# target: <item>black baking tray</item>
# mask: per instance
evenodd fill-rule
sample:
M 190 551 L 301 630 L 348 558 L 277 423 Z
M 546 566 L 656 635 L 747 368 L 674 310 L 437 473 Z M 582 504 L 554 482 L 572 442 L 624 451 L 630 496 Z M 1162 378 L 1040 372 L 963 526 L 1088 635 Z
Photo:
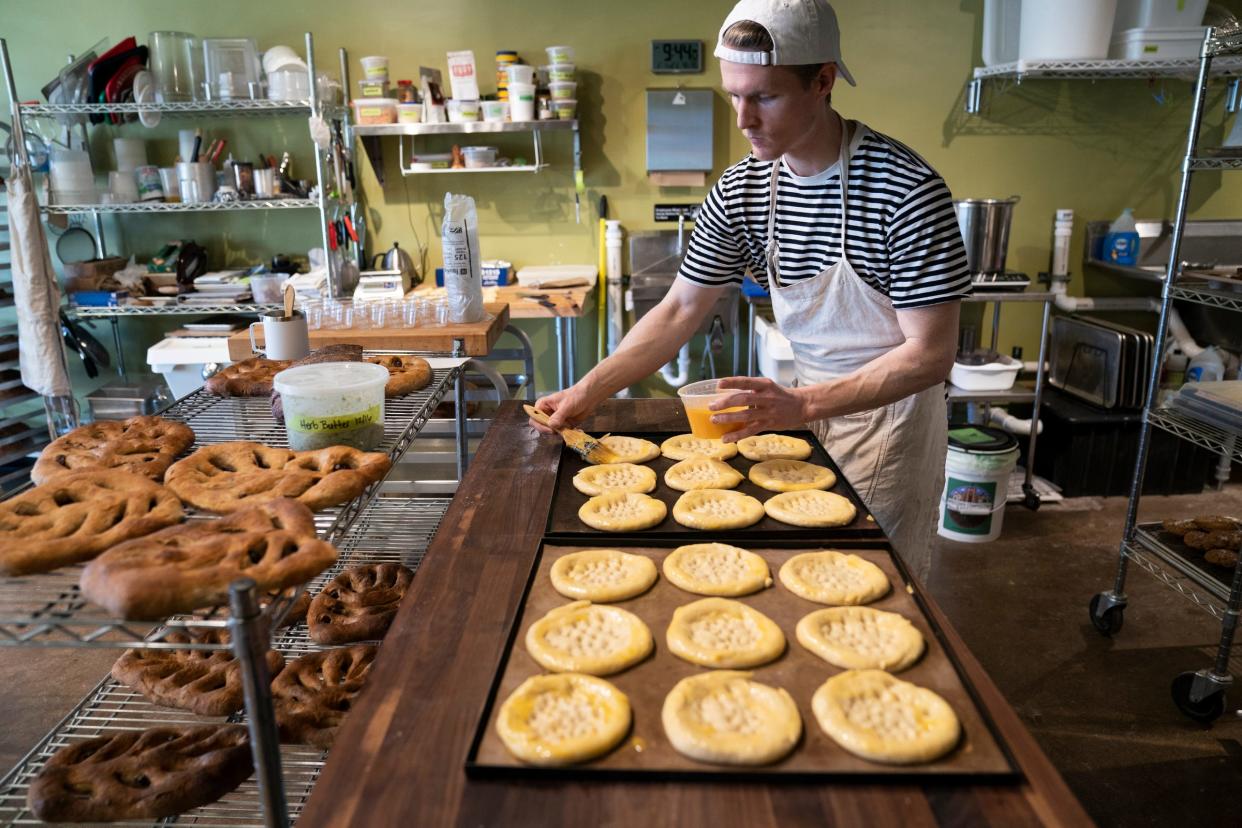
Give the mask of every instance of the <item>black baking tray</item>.
M 611 537 L 676 538 L 704 538 L 707 532 L 682 526 L 672 518 L 673 505 L 683 493 L 668 487 L 664 482 L 664 474 L 676 462 L 661 456 L 645 464 L 657 473 L 657 488 L 649 494 L 664 502 L 669 510 L 663 522 L 653 528 L 631 532 L 603 532 L 587 526 L 578 517 L 579 510 L 589 498 L 573 487 L 573 477 L 589 464 L 572 450 L 563 448 L 546 533 L 549 537 L 591 539 Z M 884 532 L 842 472 L 813 433 L 807 429 L 773 432 L 805 439 L 812 447 L 812 454 L 806 461 L 830 468 L 837 477 L 837 482 L 829 491 L 847 497 L 856 507 L 856 518 L 848 525 L 837 527 L 797 527 L 777 521 L 765 515 L 759 522 L 742 529 L 711 532 L 719 540 L 731 542 L 773 538 L 794 538 L 830 541 L 841 539 L 878 539 L 884 537 Z M 762 502 L 777 494 L 750 483 L 748 474 L 755 461 L 747 460 L 740 453 L 726 462 L 746 477 L 734 490 L 753 496 Z M 659 446 L 667 439 L 687 431 L 616 432 L 648 440 Z
M 928 650 L 920 661 L 898 676 L 920 683 L 917 675 L 911 675 L 934 654 L 942 674 L 950 671 L 960 683 L 957 710 L 966 735 L 956 748 L 940 760 L 922 765 L 888 765 L 850 758 L 824 769 L 810 769 L 792 760 L 800 753 L 813 750 L 823 754 L 822 745 L 811 747 L 807 740 L 829 741 L 809 711 L 809 699 L 795 697 L 803 722 L 803 735 L 791 755 L 770 765 L 749 767 L 701 763 L 683 758 L 673 766 L 641 767 L 641 760 L 612 761 L 618 754 L 635 752 L 652 756 L 669 753 L 671 746 L 654 744 L 667 739 L 650 709 L 635 710 L 636 723 L 619 747 L 600 757 L 577 765 L 549 767 L 524 764 L 498 749 L 493 720 L 511 659 L 523 645 L 521 635 L 532 619 L 524 617 L 547 550 L 560 555 L 566 548 L 675 549 L 678 540 L 644 537 L 577 542 L 546 537 L 535 556 L 480 714 L 464 767 L 471 778 L 601 781 L 759 781 L 769 783 L 845 782 L 935 784 L 939 782 L 1008 785 L 1022 780 L 1012 753 L 933 616 L 898 555 L 883 541 L 845 540 L 833 546 L 868 556 L 886 556 L 892 592 L 872 605 L 880 609 L 892 609 L 888 603 L 914 604 L 915 612 L 905 614 L 924 632 Z M 783 539 L 750 543 L 752 549 L 786 556 L 815 545 L 804 540 Z M 799 603 L 807 613 L 824 606 L 794 596 L 777 583 L 758 594 Z M 792 657 L 790 650 L 801 647 L 791 629 L 781 628 L 787 639 L 787 652 L 774 662 L 751 670 L 761 682 L 769 669 Z M 658 665 L 651 657 L 626 671 L 604 678 L 625 690 L 626 677 Z M 653 635 L 657 653 L 666 648 L 662 618 L 644 617 Z M 703 668 L 684 663 L 676 676 L 660 674 L 657 680 L 670 688 L 682 675 L 707 671 Z M 616 605 L 644 615 L 638 605 L 650 591 Z M 824 679 L 840 669 L 811 658 Z M 990 758 L 981 763 L 969 756 L 977 749 L 985 750 Z M 655 587 L 676 590 L 661 575 Z M 704 542 L 724 540 L 719 534 L 709 532 Z M 703 597 L 684 592 L 685 604 Z M 750 604 L 757 595 L 736 599 Z M 545 671 L 535 666 L 531 673 Z

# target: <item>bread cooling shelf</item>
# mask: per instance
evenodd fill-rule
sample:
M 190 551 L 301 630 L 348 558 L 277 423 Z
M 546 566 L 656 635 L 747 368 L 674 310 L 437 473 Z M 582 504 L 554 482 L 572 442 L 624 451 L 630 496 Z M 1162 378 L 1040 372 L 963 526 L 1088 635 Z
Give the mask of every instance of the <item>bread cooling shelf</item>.
M 179 725 L 225 721 L 153 704 L 137 693 L 107 677 L 0 781 L 0 827 L 43 824 L 26 809 L 28 787 L 53 753 L 69 744 L 120 730 L 139 730 L 162 725 Z M 445 499 L 380 498 L 373 501 L 344 533 L 339 544 L 341 558 L 334 567 L 317 577 L 309 587 L 315 591 L 346 567 L 364 563 L 400 562 L 416 571 L 450 501 Z M 264 826 L 262 799 L 254 777 L 220 800 L 171 819 L 114 823 L 120 825 L 256 826 Z M 290 820 L 296 820 L 322 768 L 326 754 L 311 748 L 285 745 L 280 748 L 282 773 Z M 273 646 L 289 659 L 324 648 L 308 639 L 305 623 L 296 624 L 274 635 Z M 240 714 L 230 720 L 245 721 Z
M 77 566 L 32 576 L 0 578 L 0 646 L 181 648 L 185 646 L 164 641 L 169 633 L 192 629 L 226 627 L 228 614 L 222 607 L 174 618 L 160 625 L 111 619 L 83 598 L 77 585 L 83 567 Z M 171 405 L 161 416 L 187 423 L 195 432 L 196 440 L 190 451 L 202 446 L 234 440 L 250 440 L 272 446 L 288 446 L 284 425 L 272 417 L 268 398 L 221 398 L 199 390 Z M 432 383 L 420 391 L 385 402 L 385 436 L 380 448 L 397 463 L 452 386 L 459 369 L 434 370 Z M 351 528 L 375 500 L 384 481 L 378 481 L 347 504 L 315 513 L 315 523 L 321 537 L 340 547 L 350 536 Z M 275 621 L 281 619 L 298 595 L 293 591 L 270 605 L 268 612 Z M 196 649 L 225 649 L 229 645 L 203 644 Z M 190 519 L 211 519 L 208 515 L 190 513 Z

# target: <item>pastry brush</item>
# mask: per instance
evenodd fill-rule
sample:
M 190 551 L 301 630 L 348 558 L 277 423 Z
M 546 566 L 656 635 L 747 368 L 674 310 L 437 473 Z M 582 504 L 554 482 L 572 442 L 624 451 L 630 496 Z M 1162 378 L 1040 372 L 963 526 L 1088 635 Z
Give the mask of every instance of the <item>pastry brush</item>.
M 617 462 L 619 458 L 598 440 L 580 430 L 571 428 L 557 430 L 567 446 L 578 454 L 589 463 L 598 465 Z M 551 428 L 549 416 L 530 405 L 524 405 L 524 410 L 534 421 Z

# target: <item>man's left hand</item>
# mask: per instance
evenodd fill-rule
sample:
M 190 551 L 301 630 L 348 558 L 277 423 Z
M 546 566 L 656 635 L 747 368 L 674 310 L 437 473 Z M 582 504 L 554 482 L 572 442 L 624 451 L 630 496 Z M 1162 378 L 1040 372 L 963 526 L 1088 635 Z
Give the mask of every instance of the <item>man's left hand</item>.
M 733 377 L 720 380 L 718 387 L 723 390 L 734 390 L 738 392 L 712 403 L 709 408 L 714 411 L 745 405 L 746 410 L 712 415 L 712 422 L 718 424 L 743 423 L 742 428 L 726 433 L 722 439 L 727 443 L 767 431 L 804 428 L 808 421 L 806 397 L 797 389 L 789 389 L 765 378 L 745 377 Z

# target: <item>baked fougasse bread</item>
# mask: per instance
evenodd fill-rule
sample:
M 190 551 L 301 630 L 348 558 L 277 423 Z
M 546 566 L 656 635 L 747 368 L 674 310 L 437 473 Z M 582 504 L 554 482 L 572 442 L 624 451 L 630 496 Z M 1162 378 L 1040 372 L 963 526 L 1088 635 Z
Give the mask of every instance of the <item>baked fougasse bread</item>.
M 266 397 L 273 391 L 273 379 L 276 374 L 292 365 L 289 360 L 272 360 L 264 358 L 250 358 L 226 366 L 204 382 L 204 390 L 217 396 L 232 397 Z
M 385 635 L 414 576 L 411 569 L 395 563 L 354 565 L 340 573 L 315 596 L 306 615 L 309 635 L 316 643 L 334 645 L 381 639 Z
M 533 676 L 519 685 L 501 705 L 495 723 L 496 730 L 506 748 L 520 761 L 539 766 L 558 766 L 583 762 L 608 752 L 617 746 L 631 729 L 632 713 L 628 697 L 615 686 L 604 679 L 579 673 L 561 673 Z
M 698 761 L 734 765 L 763 765 L 779 760 L 794 748 L 802 733 L 801 717 L 793 700 L 785 690 L 754 681 L 750 672 L 718 670 L 694 675 L 680 681 L 666 697 L 661 714 L 663 728 L 674 748 L 680 753 Z
M 850 670 L 830 677 L 812 696 L 812 710 L 822 730 L 844 749 L 867 760 L 889 764 L 913 764 L 934 761 L 952 750 L 960 740 L 961 728 L 957 715 L 949 704 L 934 691 L 901 680 L 881 670 Z
M 216 801 L 235 789 L 252 774 L 253 767 L 246 726 L 233 724 L 200 725 L 155 727 L 145 730 L 123 730 L 67 745 L 54 753 L 31 783 L 27 799 L 31 812 L 44 822 L 94 822 L 162 819 Z
M 554 563 L 550 572 L 551 581 L 555 590 L 565 597 L 599 603 L 622 601 L 645 592 L 657 581 L 657 569 L 653 561 L 645 556 L 628 553 L 613 549 L 587 549 L 561 556 Z
M 90 563 L 83 571 L 79 584 L 85 597 L 117 617 L 138 620 L 158 620 L 174 614 L 228 603 L 228 586 L 239 578 L 252 578 L 263 592 L 304 583 L 337 561 L 337 549 L 317 537 L 311 511 L 296 501 L 280 499 L 235 512 L 217 520 L 201 520 L 164 530 L 116 546 Z
M 195 438 L 194 432 L 185 424 L 155 416 L 137 416 L 119 421 L 98 421 L 75 429 L 57 438 L 44 448 L 31 471 L 31 481 L 38 485 L 68 471 L 91 469 L 113 469 L 133 473 L 158 481 L 180 453 L 191 446 Z
M 280 498 L 293 498 L 314 511 L 347 502 L 384 476 L 392 465 L 388 455 L 382 452 L 366 452 L 346 446 L 335 446 L 301 452 L 244 441 L 234 441 L 205 446 L 172 466 L 165 475 L 166 485 L 188 504 L 207 511 L 225 513 Z
M 306 744 L 325 750 L 330 748 L 343 721 L 363 687 L 371 669 L 378 647 L 367 643 L 306 654 L 289 663 L 272 684 L 273 703 L 281 740 L 287 743 Z
M 181 501 L 168 489 L 143 476 L 112 469 L 70 471 L 53 476 L 48 482 L 22 492 L 0 503 L 0 574 L 13 576 L 45 572 L 88 560 L 119 543 L 179 523 L 184 515 Z
M 425 388 L 432 381 L 433 373 L 429 363 L 421 357 L 406 355 L 379 355 L 365 358 L 365 361 L 385 367 L 389 370 L 390 377 L 385 387 L 385 396 L 391 398 L 403 396 Z
M 111 675 L 117 681 L 138 691 L 152 703 L 187 710 L 202 716 L 227 716 L 242 709 L 244 702 L 241 668 L 230 649 L 188 649 L 174 650 L 141 648 L 128 650 L 113 664 Z M 188 633 L 178 632 L 169 633 L 161 640 L 173 644 L 229 644 L 229 632 L 219 629 L 196 629 Z M 284 666 L 284 657 L 278 652 L 269 649 L 265 655 L 269 676 L 275 677 Z

